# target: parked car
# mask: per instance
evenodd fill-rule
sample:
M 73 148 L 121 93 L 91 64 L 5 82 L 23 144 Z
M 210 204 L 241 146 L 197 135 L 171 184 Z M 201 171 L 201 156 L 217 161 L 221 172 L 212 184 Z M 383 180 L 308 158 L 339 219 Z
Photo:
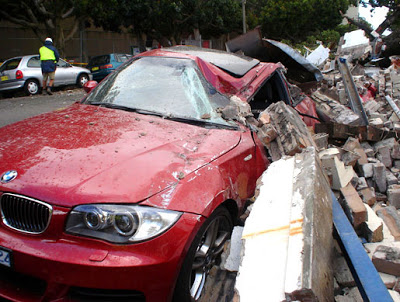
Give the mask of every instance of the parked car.
M 103 80 L 106 76 L 112 72 L 119 66 L 123 63 L 130 59 L 133 56 L 129 54 L 125 54 L 111 53 L 113 54 L 108 54 L 96 56 L 91 58 L 87 66 L 87 68 L 91 70 L 93 78 L 93 80 L 99 81 Z
M 5 61 L 0 67 L 0 92 L 7 92 L 22 89 L 29 95 L 34 95 L 40 92 L 43 79 L 40 66 L 40 59 L 39 55 L 26 55 L 28 56 L 15 57 Z M 74 66 L 65 61 L 60 59 L 57 65 L 55 76 L 54 85 L 55 87 L 65 85 L 76 85 L 81 88 L 86 82 L 92 79 L 88 69 Z
M 255 115 L 273 101 L 284 100 L 291 104 L 290 94 L 282 73 L 282 66 L 224 52 L 183 47 L 176 47 L 142 53 L 126 63 L 94 88 L 83 100 L 64 109 L 44 114 L 0 128 L 0 206 L 2 217 L 0 224 L 0 296 L 15 301 L 197 301 L 214 287 L 206 286 L 210 270 L 219 264 L 222 251 L 249 198 L 254 194 L 257 180 L 269 164 L 266 151 L 256 134 L 248 127 L 234 120 L 222 118 L 220 109 L 233 104 L 233 98 L 252 104 Z M 84 86 L 93 87 L 95 81 L 90 81 Z

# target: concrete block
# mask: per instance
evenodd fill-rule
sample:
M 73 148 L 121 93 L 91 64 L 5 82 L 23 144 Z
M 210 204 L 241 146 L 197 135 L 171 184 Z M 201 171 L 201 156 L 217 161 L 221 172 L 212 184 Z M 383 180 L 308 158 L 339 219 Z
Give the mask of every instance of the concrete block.
M 386 168 L 384 164 L 380 163 L 377 163 L 373 164 L 373 178 L 375 182 L 377 190 L 382 193 L 385 193 L 387 188 L 386 179 Z
M 222 269 L 233 272 L 237 272 L 239 269 L 240 262 L 242 249 L 242 243 L 241 239 L 243 230 L 243 227 L 237 226 L 233 228 L 233 230 L 232 234 L 228 248 L 226 252 L 224 252 L 226 255 L 223 259 L 221 266 Z
M 377 102 L 374 100 L 369 100 L 369 101 L 364 104 L 363 103 L 364 109 L 365 111 L 370 114 L 378 111 L 381 107 L 381 105 Z
M 398 144 L 397 144 L 394 146 L 393 147 L 391 151 L 391 157 L 394 159 L 400 159 L 400 145 Z
M 391 172 L 393 171 L 387 169 L 386 171 L 386 175 L 387 185 L 388 187 L 392 185 L 398 184 L 399 182 L 398 178 L 394 175 L 395 174 Z
M 397 278 L 397 279 L 393 288 L 393 290 L 399 292 L 400 294 L 400 278 Z
M 361 226 L 361 224 L 367 220 L 367 211 L 365 206 L 363 202 L 357 192 L 351 184 L 348 184 L 347 186 L 340 189 L 341 192 L 344 198 L 343 202 L 343 206 L 344 210 L 350 221 L 353 225 L 356 230 Z
M 334 155 L 323 155 L 321 158 L 322 165 L 328 174 L 332 175 L 332 189 L 339 190 L 344 187 L 350 182 L 353 177 L 354 171 L 351 166 L 345 166 L 343 162 L 338 159 L 338 156 Z
M 358 191 L 362 190 L 369 187 L 365 178 L 366 177 L 359 177 L 356 186 L 355 186 Z
M 360 165 L 368 163 L 368 158 L 363 148 L 355 148 L 354 151 L 360 158 L 358 159 L 357 163 Z
M 375 251 L 372 256 L 372 261 L 378 272 L 382 272 L 396 276 L 400 276 L 400 248 L 379 245 Z
M 364 301 L 357 287 L 354 287 L 350 289 L 343 295 L 335 296 L 335 302 L 362 302 Z
M 267 145 L 272 142 L 271 141 L 275 140 L 278 134 L 277 133 L 276 129 L 270 124 L 266 124 L 261 127 L 258 128 L 258 130 L 257 134 L 261 141 L 264 145 Z
M 272 125 L 276 129 L 278 136 L 276 140 L 281 150 L 283 150 L 284 154 L 291 156 L 302 151 L 304 148 L 311 147 L 317 148 L 307 127 L 297 112 L 291 107 L 287 105 L 282 101 L 280 101 L 269 106 L 266 110 L 270 117 Z
M 389 290 L 389 293 L 393 300 L 393 302 L 400 302 L 400 295 L 397 291 L 391 290 Z
M 385 167 L 389 168 L 392 167 L 392 161 L 390 148 L 387 146 L 382 146 L 378 148 L 377 149 L 377 156 L 376 154 L 377 159 L 385 165 Z
M 382 220 L 378 217 L 369 205 L 365 205 L 365 206 L 367 210 L 367 216 L 368 218 L 364 225 L 362 233 L 368 242 L 380 242 L 384 239 L 383 230 L 383 224 Z
M 260 188 L 260 193 L 245 224 L 242 236 L 244 240 L 244 253 L 235 286 L 238 297 L 243 302 L 265 301 L 267 292 L 269 301 L 307 300 L 312 301 L 333 301 L 332 249 L 333 245 L 332 230 L 332 202 L 329 186 L 320 166 L 314 148 L 307 148 L 304 152 L 293 157 L 285 158 L 271 164 L 268 170 L 263 174 L 262 179 L 263 184 Z
M 383 207 L 376 210 L 376 214 L 382 219 L 389 230 L 392 236 L 394 237 L 395 241 L 400 241 L 400 217 L 395 207 L 391 206 L 387 206 L 389 207 Z
M 313 135 L 313 139 L 316 145 L 318 150 L 322 150 L 327 149 L 328 145 L 328 141 L 329 135 L 325 133 L 318 133 Z
M 349 137 L 346 141 L 342 148 L 343 149 L 346 151 L 353 151 L 357 148 L 362 148 L 362 147 L 358 139 L 353 137 Z
M 345 152 L 342 157 L 342 160 L 346 167 L 347 166 L 352 166 L 354 167 L 357 162 L 361 157 L 356 153 L 352 151 L 347 151 L 349 152 Z
M 356 286 L 356 283 L 344 257 L 336 257 L 334 260 L 334 265 L 335 263 L 334 270 L 334 275 L 335 279 L 341 287 L 352 287 Z
M 395 184 L 390 186 L 389 186 L 387 191 L 388 201 L 389 205 L 390 205 L 396 208 L 396 209 L 400 209 L 400 186 L 399 184 Z
M 293 189 L 294 157 L 290 157 L 273 162 L 261 177 L 262 186 L 261 184 L 259 195 L 253 204 L 253 208 L 245 223 L 244 229 L 242 234 L 243 244 L 243 256 L 235 286 L 238 295 L 241 301 L 254 301 L 261 300 L 265 295 L 266 288 L 269 293 L 269 299 L 276 301 L 281 301 L 285 299 L 284 287 L 285 273 L 284 267 L 286 266 L 287 259 L 290 224 L 290 214 Z M 264 273 L 269 271 L 275 273 L 269 274 Z M 287 188 L 282 191 L 283 186 Z
M 373 175 L 373 163 L 367 163 L 360 166 L 361 170 L 362 171 L 360 171 L 363 177 L 368 178 L 372 177 Z
M 379 274 L 381 278 L 385 285 L 388 289 L 392 289 L 395 285 L 397 280 L 396 276 L 390 275 L 391 274 L 382 273 L 380 272 Z
M 373 119 L 369 119 L 369 125 L 372 126 L 376 127 L 377 128 L 383 128 L 384 124 L 382 120 L 383 119 L 377 118 L 371 118 Z
M 326 116 L 328 116 L 330 120 L 336 123 L 348 125 L 359 125 L 361 122 L 361 118 L 356 114 L 352 110 L 336 101 L 324 95 L 317 91 L 312 94 L 311 97 L 314 101 L 318 110 Z
M 375 205 L 376 201 L 376 196 L 374 190 L 369 187 L 359 190 L 359 192 L 363 202 L 368 205 L 371 206 Z

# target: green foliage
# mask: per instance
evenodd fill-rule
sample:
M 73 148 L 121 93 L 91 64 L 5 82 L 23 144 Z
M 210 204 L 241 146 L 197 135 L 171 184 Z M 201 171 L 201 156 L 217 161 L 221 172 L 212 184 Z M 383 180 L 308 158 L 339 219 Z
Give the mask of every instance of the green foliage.
M 263 2 L 259 19 L 262 25 L 262 30 L 265 37 L 279 40 L 284 39 L 288 39 L 295 43 L 303 41 L 309 36 L 325 30 L 331 30 L 341 23 L 342 19 L 340 11 L 346 11 L 351 1 L 347 0 L 334 0 L 330 1 L 320 0 L 267 0 Z

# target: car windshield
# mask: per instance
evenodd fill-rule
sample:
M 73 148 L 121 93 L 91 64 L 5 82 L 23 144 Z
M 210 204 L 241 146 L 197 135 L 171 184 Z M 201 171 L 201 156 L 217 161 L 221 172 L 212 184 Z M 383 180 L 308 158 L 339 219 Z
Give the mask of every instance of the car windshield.
M 155 113 L 166 118 L 172 117 L 190 120 L 197 120 L 203 123 L 210 123 L 233 126 L 234 124 L 223 119 L 217 111 L 217 107 L 223 107 L 229 104 L 229 99 L 217 92 L 204 78 L 194 61 L 189 59 L 162 57 L 143 57 L 129 63 L 100 84 L 86 99 L 85 103 L 100 105 L 113 105 L 113 107 L 126 108 L 136 110 L 140 113 Z

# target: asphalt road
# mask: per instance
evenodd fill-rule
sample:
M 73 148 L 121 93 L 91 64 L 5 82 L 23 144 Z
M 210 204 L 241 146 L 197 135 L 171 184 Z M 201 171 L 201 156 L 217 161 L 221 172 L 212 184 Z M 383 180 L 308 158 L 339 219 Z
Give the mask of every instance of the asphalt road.
M 0 98 L 0 127 L 43 113 L 66 107 L 75 102 L 81 100 L 85 94 L 84 89 L 75 88 L 71 89 L 55 90 L 52 96 L 39 94 L 34 96 L 19 96 L 17 95 L 11 98 Z

